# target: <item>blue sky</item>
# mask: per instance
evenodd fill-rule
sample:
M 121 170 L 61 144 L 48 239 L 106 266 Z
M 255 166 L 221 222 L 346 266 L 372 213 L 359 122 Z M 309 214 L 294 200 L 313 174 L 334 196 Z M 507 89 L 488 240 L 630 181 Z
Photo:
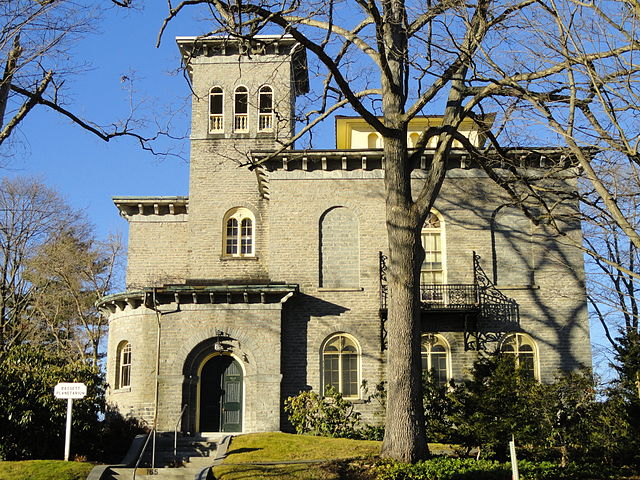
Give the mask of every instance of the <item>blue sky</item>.
M 3 170 L 4 175 L 36 175 L 46 184 L 63 195 L 72 207 L 84 210 L 101 238 L 112 232 L 126 233 L 126 222 L 120 218 L 110 198 L 117 195 L 186 195 L 188 191 L 188 145 L 186 140 L 174 142 L 172 147 L 184 150 L 184 161 L 173 157 L 161 158 L 143 151 L 133 139 L 117 139 L 106 143 L 44 107 L 38 107 L 29 114 L 18 131 L 16 153 Z M 91 63 L 91 68 L 84 73 L 69 78 L 68 85 L 73 97 L 69 110 L 102 125 L 126 116 L 129 109 L 128 92 L 121 77 L 134 78 L 135 100 L 142 103 L 140 114 L 152 122 L 163 117 L 161 113 L 167 108 L 185 107 L 189 91 L 185 79 L 174 71 L 180 66 L 180 56 L 173 37 L 197 33 L 186 15 L 170 27 L 160 48 L 154 46 L 166 7 L 165 2 L 154 2 L 143 10 L 126 11 L 113 8 L 108 9 L 96 26 L 97 33 L 88 36 L 74 45 L 75 58 Z M 185 113 L 176 124 L 174 134 L 185 134 L 187 117 Z

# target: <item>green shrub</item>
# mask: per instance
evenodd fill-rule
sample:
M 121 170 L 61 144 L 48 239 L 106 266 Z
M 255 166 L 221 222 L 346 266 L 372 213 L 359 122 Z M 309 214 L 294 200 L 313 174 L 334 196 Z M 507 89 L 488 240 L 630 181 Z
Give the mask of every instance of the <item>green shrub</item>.
M 395 462 L 384 463 L 378 466 L 376 480 L 510 480 L 512 475 L 511 465 L 508 461 L 503 463 L 491 460 L 478 460 L 467 458 L 450 458 L 440 457 L 412 464 L 406 464 Z M 603 465 L 570 463 L 565 468 L 554 462 L 532 462 L 523 460 L 518 462 L 521 480 L 594 480 L 617 479 L 632 473 L 632 472 Z
M 92 456 L 92 446 L 99 429 L 98 416 L 104 406 L 104 385 L 102 377 L 96 368 L 83 361 L 70 361 L 68 355 L 31 344 L 24 344 L 12 348 L 4 353 L 0 360 L 0 423 L 2 430 L 0 446 L 0 459 L 5 460 L 61 458 L 63 456 L 67 401 L 54 398 L 54 386 L 60 382 L 83 382 L 87 387 L 87 396 L 73 402 L 72 454 Z
M 288 413 L 290 421 L 298 434 L 307 434 L 332 437 L 351 438 L 360 438 L 360 431 L 362 427 L 361 416 L 359 412 L 355 411 L 352 403 L 344 399 L 340 393 L 333 387 L 329 385 L 323 397 L 314 391 L 301 392 L 298 396 L 286 398 L 284 410 Z
M 506 461 L 508 440 L 514 435 L 518 445 L 529 445 L 547 448 L 552 424 L 548 407 L 548 386 L 541 384 L 527 374 L 526 370 L 517 367 L 512 356 L 500 355 L 493 355 L 479 360 L 474 364 L 471 380 L 456 388 L 452 395 L 456 404 L 451 420 L 455 426 L 455 431 L 461 443 L 467 447 L 479 447 L 483 458 L 493 458 Z
M 466 458 L 451 458 L 440 457 L 412 464 L 395 463 L 384 464 L 379 467 L 377 480 L 508 480 L 511 475 L 511 469 L 509 465 L 495 461 L 487 460 L 477 460 Z

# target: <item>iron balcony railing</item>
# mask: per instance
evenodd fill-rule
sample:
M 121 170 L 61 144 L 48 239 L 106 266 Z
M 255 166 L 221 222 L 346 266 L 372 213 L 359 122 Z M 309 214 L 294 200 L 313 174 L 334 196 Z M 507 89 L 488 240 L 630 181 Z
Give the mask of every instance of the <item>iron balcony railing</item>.
M 478 286 L 474 284 L 420 284 L 420 305 L 423 310 L 470 310 L 479 308 L 481 304 Z M 382 309 L 387 309 L 387 285 L 382 285 L 381 298 L 381 305 Z
M 420 297 L 421 307 L 425 309 L 437 309 L 466 310 L 478 307 L 480 303 L 477 284 L 420 284 Z

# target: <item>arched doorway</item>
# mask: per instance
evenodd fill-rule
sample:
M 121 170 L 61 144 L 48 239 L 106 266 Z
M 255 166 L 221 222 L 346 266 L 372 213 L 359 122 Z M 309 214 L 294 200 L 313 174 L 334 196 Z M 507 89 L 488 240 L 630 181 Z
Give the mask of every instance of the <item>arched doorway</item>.
M 231 355 L 214 355 L 204 360 L 199 373 L 199 390 L 198 399 L 199 403 L 198 430 L 206 432 L 242 432 L 243 371 L 239 363 Z

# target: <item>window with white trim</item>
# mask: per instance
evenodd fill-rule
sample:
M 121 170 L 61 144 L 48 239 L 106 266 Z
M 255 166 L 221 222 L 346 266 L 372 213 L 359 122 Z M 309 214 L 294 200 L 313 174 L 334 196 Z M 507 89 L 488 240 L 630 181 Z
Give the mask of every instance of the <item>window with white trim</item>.
M 132 354 L 131 343 L 124 341 L 119 344 L 117 351 L 116 378 L 116 389 L 130 387 L 131 381 L 131 358 Z
M 246 87 L 242 86 L 238 86 L 235 90 L 234 97 L 234 131 L 239 132 L 244 132 L 248 131 L 248 91 Z
M 323 393 L 330 386 L 332 386 L 345 397 L 354 398 L 359 397 L 359 387 L 360 383 L 359 374 L 359 364 L 360 350 L 356 342 L 352 337 L 342 334 L 331 336 L 325 343 L 322 350 Z
M 443 284 L 445 275 L 442 240 L 444 231 L 444 226 L 441 216 L 436 212 L 433 211 L 428 214 L 422 229 L 421 236 L 422 245 L 425 251 L 425 256 L 421 267 L 420 278 L 421 284 L 435 285 L 439 285 Z
M 421 360 L 423 372 L 429 371 L 434 373 L 439 385 L 446 386 L 450 379 L 450 350 L 447 342 L 441 335 L 433 334 L 423 334 L 421 340 Z
M 209 99 L 209 133 L 219 133 L 224 131 L 223 111 L 224 97 L 222 88 L 218 87 L 214 87 L 210 90 Z
M 224 256 L 233 257 L 251 257 L 255 256 L 255 218 L 252 212 L 246 208 L 238 207 L 228 211 L 224 218 L 224 241 L 223 252 Z
M 521 333 L 513 333 L 506 336 L 503 341 L 500 350 L 504 354 L 514 355 L 515 362 L 528 376 L 539 380 L 539 373 L 537 353 L 537 347 L 534 341 L 529 335 Z
M 269 86 L 262 86 L 259 91 L 258 98 L 259 110 L 258 131 L 269 131 L 273 130 L 274 117 L 273 102 L 273 89 Z

